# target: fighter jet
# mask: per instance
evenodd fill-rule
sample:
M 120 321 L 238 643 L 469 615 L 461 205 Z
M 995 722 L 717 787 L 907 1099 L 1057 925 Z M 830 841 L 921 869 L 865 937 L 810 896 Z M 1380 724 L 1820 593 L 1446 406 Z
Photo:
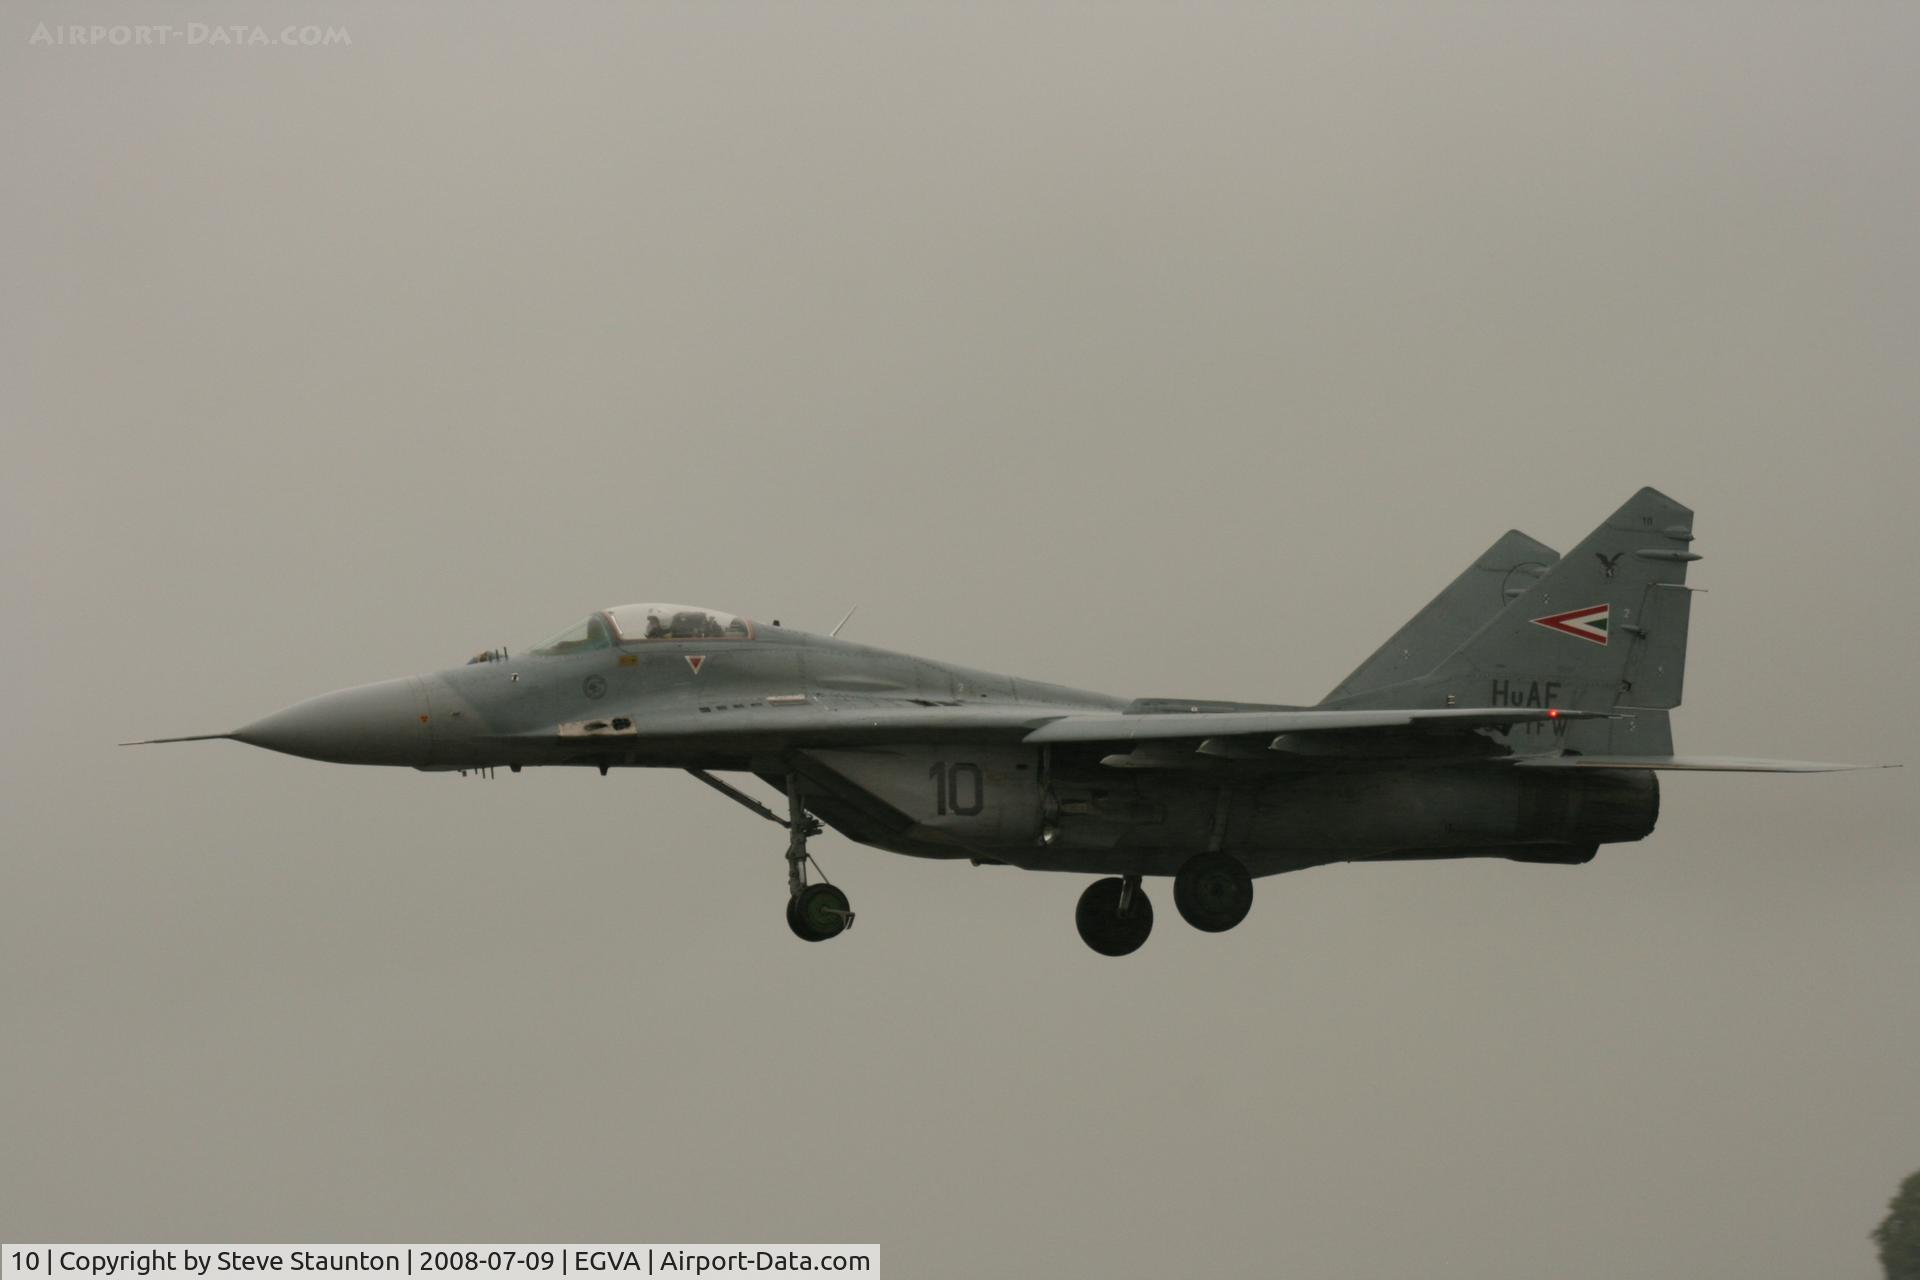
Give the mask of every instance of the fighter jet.
M 1248 917 L 1255 879 L 1333 862 L 1492 857 L 1532 863 L 1583 864 L 1604 844 L 1642 840 L 1655 828 L 1661 770 L 1813 772 L 1869 766 L 1676 755 L 1668 715 L 1680 704 L 1691 600 L 1692 511 L 1649 487 L 1638 492 L 1565 557 L 1515 530 L 1505 535 L 1315 706 L 1115 696 L 973 670 L 701 607 L 634 603 L 597 611 L 522 654 L 490 649 L 446 670 L 326 693 L 229 732 L 152 742 L 227 739 L 315 760 L 463 773 L 548 766 L 679 769 L 786 831 L 787 924 L 800 939 L 822 942 L 855 922 L 847 893 L 820 875 L 807 850 L 826 825 L 855 841 L 903 855 L 1096 876 L 1078 900 L 1076 927 L 1092 950 L 1113 957 L 1138 950 L 1154 926 L 1146 877 L 1171 877 L 1175 909 L 1196 930 L 1224 933 Z M 753 775 L 783 798 L 773 809 L 721 774 Z

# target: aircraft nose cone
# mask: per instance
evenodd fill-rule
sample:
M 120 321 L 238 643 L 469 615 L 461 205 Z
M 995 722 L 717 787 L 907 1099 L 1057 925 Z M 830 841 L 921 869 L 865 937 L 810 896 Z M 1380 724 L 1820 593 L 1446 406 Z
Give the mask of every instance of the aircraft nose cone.
M 241 742 L 297 756 L 340 763 L 400 765 L 426 764 L 429 750 L 426 695 L 418 679 L 406 678 L 346 689 L 305 700 L 237 730 L 233 736 Z

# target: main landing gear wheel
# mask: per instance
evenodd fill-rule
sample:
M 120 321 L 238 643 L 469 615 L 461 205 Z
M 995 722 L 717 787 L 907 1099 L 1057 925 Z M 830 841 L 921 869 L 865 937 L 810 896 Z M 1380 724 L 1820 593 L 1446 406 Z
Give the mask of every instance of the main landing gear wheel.
M 1139 886 L 1139 876 L 1111 877 L 1096 881 L 1083 892 L 1076 909 L 1076 922 L 1080 935 L 1090 948 L 1103 955 L 1122 956 L 1137 950 L 1146 940 L 1153 928 L 1152 904 Z
M 839 888 L 827 883 L 817 883 L 807 886 L 798 896 L 788 899 L 787 921 L 794 934 L 803 940 L 811 942 L 827 940 L 843 932 L 853 917 L 848 898 Z
M 1239 924 L 1249 912 L 1253 896 L 1252 879 L 1243 864 L 1231 856 L 1215 852 L 1204 852 L 1189 859 L 1174 877 L 1174 900 L 1180 915 L 1194 928 L 1208 932 L 1224 932 Z

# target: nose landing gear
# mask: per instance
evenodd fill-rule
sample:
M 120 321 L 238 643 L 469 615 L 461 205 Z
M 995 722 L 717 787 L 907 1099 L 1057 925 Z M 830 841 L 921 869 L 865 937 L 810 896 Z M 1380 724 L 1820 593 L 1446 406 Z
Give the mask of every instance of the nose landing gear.
M 703 769 L 688 768 L 687 772 L 712 788 L 769 821 L 789 829 L 789 843 L 787 851 L 789 898 L 786 910 L 787 923 L 796 936 L 808 942 L 824 941 L 850 929 L 856 917 L 844 892 L 823 879 L 809 885 L 807 869 L 810 863 L 817 872 L 819 868 L 807 851 L 807 839 L 822 832 L 821 823 L 805 810 L 798 774 L 790 769 L 785 776 L 789 816 L 783 820 L 775 811 Z
M 1137 950 L 1146 940 L 1153 927 L 1152 903 L 1140 888 L 1140 876 L 1098 879 L 1083 892 L 1076 910 L 1076 924 L 1082 938 L 1094 951 L 1106 956 L 1122 956 Z
M 790 772 L 787 778 L 790 841 L 787 852 L 789 893 L 786 915 L 788 926 L 797 937 L 810 942 L 823 941 L 837 936 L 852 926 L 855 917 L 846 894 L 825 880 L 808 884 L 807 867 L 811 860 L 806 844 L 808 838 L 822 831 L 821 823 L 805 811 L 798 775 Z

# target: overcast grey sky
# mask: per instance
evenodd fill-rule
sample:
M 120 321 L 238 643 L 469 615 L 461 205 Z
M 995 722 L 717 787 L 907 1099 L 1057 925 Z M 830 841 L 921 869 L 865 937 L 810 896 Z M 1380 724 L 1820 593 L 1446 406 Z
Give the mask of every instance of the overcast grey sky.
M 536 771 L 495 781 L 313 764 L 225 743 L 117 752 L 119 738 L 224 730 L 308 695 L 525 643 L 611 602 L 681 598 L 824 630 L 855 602 L 861 641 L 1120 693 L 1313 701 L 1506 527 L 1567 548 L 1642 483 L 1696 507 L 1701 563 L 1680 746 L 1699 752 L 1914 762 L 1920 286 L 1920 10 L 1910 4 L 1094 6 L 80 3 L 13 6 L 0 30 L 5 737 L 0 742 L 0 1237 L 28 1238 L 880 1240 L 891 1275 L 1723 1278 L 1875 1276 L 1868 1231 L 1920 1154 L 1920 877 L 1912 771 L 1800 778 L 1669 777 L 1658 832 L 1577 869 L 1489 862 L 1328 868 L 1261 882 L 1250 922 L 1224 937 L 1164 924 L 1129 960 L 1094 957 L 1072 930 L 1081 879 L 912 861 L 826 838 L 817 852 L 861 909 L 854 934 L 810 948 L 785 931 L 780 834 L 678 774 Z M 38 46 L 36 23 L 335 24 L 347 47 Z

